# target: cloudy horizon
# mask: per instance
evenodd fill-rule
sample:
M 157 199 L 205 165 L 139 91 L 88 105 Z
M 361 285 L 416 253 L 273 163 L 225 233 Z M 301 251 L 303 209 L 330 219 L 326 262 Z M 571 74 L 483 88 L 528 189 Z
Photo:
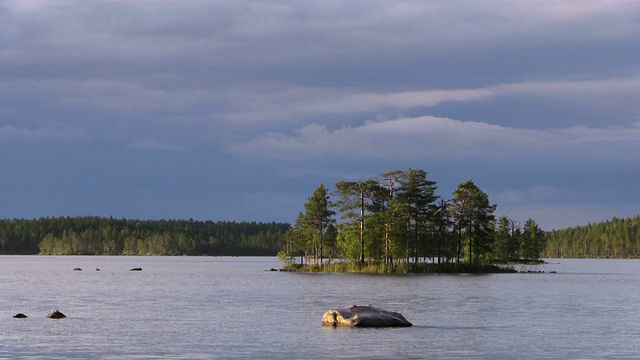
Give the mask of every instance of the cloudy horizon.
M 438 195 L 448 199 L 458 183 L 471 179 L 498 205 L 496 213 L 523 222 L 533 217 L 546 231 L 640 214 L 638 185 L 640 153 L 640 0 L 532 1 L 440 1 L 280 1 L 139 0 L 135 1 L 5 0 L 0 5 L 0 147 L 5 170 L 0 182 L 0 218 L 90 215 L 145 219 L 183 219 L 293 222 L 307 198 L 321 182 L 330 187 L 339 180 L 375 177 L 386 170 L 423 168 L 438 185 Z

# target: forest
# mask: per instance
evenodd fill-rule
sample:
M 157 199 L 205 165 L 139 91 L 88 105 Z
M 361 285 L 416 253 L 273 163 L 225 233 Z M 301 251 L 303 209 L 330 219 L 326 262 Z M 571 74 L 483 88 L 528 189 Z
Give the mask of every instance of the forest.
M 304 205 L 304 211 L 300 212 L 295 223 L 286 233 L 286 248 L 278 255 L 285 263 L 285 268 L 308 267 L 324 267 L 328 264 L 346 259 L 349 264 L 357 264 L 361 267 L 398 268 L 436 267 L 440 269 L 472 265 L 481 266 L 497 262 L 536 262 L 543 253 L 547 236 L 531 218 L 523 225 L 505 216 L 496 219 L 495 213 L 497 206 L 491 203 L 487 194 L 471 180 L 460 183 L 449 199 L 436 195 L 437 183 L 429 179 L 427 171 L 409 168 L 382 173 L 379 177 L 357 181 L 338 181 L 332 192 L 321 183 Z
M 640 257 L 640 215 L 632 218 L 614 218 L 608 221 L 548 232 L 547 243 L 543 256 L 547 257 L 560 258 L 636 258 Z
M 291 225 L 286 223 L 222 222 L 183 220 L 134 220 L 94 217 L 56 217 L 31 220 L 15 219 L 0 220 L 0 254 L 6 255 L 15 254 L 72 255 L 200 255 L 223 256 L 273 256 L 284 246 L 284 234 Z
M 640 216 L 545 232 L 530 218 L 523 223 L 505 216 L 495 217 L 497 205 L 491 203 L 487 194 L 471 180 L 460 183 L 449 199 L 436 195 L 437 183 L 429 179 L 426 170 L 410 169 L 386 172 L 375 178 L 356 181 L 338 181 L 331 190 L 321 183 L 307 200 L 293 225 L 287 223 L 223 222 L 184 220 L 134 220 L 97 217 L 50 217 L 30 220 L 22 219 L 0 219 L 0 254 L 49 255 L 199 255 L 222 256 L 272 256 L 278 254 L 287 266 L 322 266 L 344 260 L 360 266 L 418 266 L 504 263 L 515 262 L 535 262 L 540 258 L 636 258 L 640 257 Z

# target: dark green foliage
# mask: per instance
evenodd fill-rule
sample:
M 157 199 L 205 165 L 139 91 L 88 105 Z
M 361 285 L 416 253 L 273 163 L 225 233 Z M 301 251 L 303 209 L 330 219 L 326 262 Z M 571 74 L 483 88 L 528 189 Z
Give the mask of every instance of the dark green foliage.
M 546 245 L 541 253 L 545 257 L 555 257 L 560 258 L 564 257 L 619 258 L 640 258 L 640 215 L 632 218 L 614 218 L 608 221 L 560 230 L 553 230 L 547 234 Z
M 427 253 L 434 253 L 432 231 L 431 231 L 435 214 L 437 209 L 434 202 L 439 198 L 435 194 L 436 187 L 436 182 L 427 180 L 427 172 L 423 170 L 415 170 L 410 168 L 399 177 L 399 187 L 397 196 L 398 214 L 400 215 L 405 226 L 402 228 L 406 230 L 407 248 L 407 258 L 413 254 L 414 263 L 418 263 L 420 257 Z
M 222 256 L 237 255 L 260 256 L 275 255 L 284 246 L 284 235 L 291 225 L 285 223 L 223 222 L 185 220 L 134 220 L 92 217 L 58 217 L 33 220 L 0 220 L 0 254 L 44 254 L 67 255 L 203 255 Z
M 499 259 L 511 259 L 509 248 L 511 237 L 511 225 L 509 219 L 504 215 L 497 220 L 496 234 L 496 238 L 495 257 Z
M 364 181 L 340 181 L 335 184 L 336 188 L 336 195 L 340 198 L 333 204 L 342 214 L 341 218 L 351 222 L 342 225 L 343 235 L 351 235 L 351 241 L 347 238 L 343 236 L 343 248 L 347 254 L 351 254 L 350 258 L 355 259 L 353 255 L 357 253 L 359 256 L 360 265 L 364 264 L 367 249 L 375 251 L 378 246 L 378 241 L 373 244 L 367 244 L 365 234 L 371 234 L 376 228 L 376 223 L 377 217 L 369 215 L 377 213 L 381 210 L 385 201 L 386 191 L 374 180 L 368 180 Z M 353 241 L 354 229 L 356 228 L 355 223 L 358 223 L 358 241 Z
M 523 257 L 528 260 L 534 260 L 539 259 L 542 252 L 544 248 L 546 239 L 546 235 L 538 226 L 534 220 L 528 219 L 524 226 L 524 230 L 522 236 L 523 241 L 522 243 L 523 253 Z
M 458 245 L 457 258 L 460 259 L 460 255 L 463 250 L 461 241 L 464 237 L 468 246 L 467 257 L 468 261 L 478 264 L 486 263 L 492 259 L 495 242 L 495 220 L 494 213 L 496 209 L 496 205 L 491 205 L 487 194 L 477 187 L 473 181 L 469 180 L 458 185 L 453 194 L 454 198 L 452 202 L 452 216 L 455 221 L 455 225 L 459 242 Z
M 407 169 L 384 172 L 379 178 L 336 182 L 333 195 L 337 198 L 332 204 L 342 220 L 334 227 L 331 218 L 335 213 L 326 211 L 326 191 L 322 185 L 314 193 L 305 205 L 305 213 L 300 213 L 296 224 L 286 233 L 287 244 L 281 257 L 288 270 L 364 272 L 381 273 L 433 272 L 488 272 L 503 271 L 491 268 L 491 263 L 509 261 L 520 256 L 522 237 L 515 229 L 514 222 L 505 217 L 501 219 L 499 226 L 500 231 L 496 232 L 495 205 L 490 204 L 488 196 L 470 180 L 459 184 L 452 200 L 446 200 L 436 195 L 437 183 L 428 179 L 426 170 Z M 309 204 L 319 204 L 320 213 L 328 217 L 326 230 L 318 232 L 319 221 L 307 221 L 318 217 L 310 215 L 318 212 Z M 314 261 L 323 251 L 331 255 L 328 263 Z M 540 253 L 540 246 L 531 248 L 532 256 Z
M 306 227 L 313 230 L 311 237 L 313 245 L 314 263 L 323 263 L 325 241 L 325 234 L 329 228 L 335 221 L 332 216 L 336 213 L 329 208 L 329 200 L 328 191 L 321 183 L 319 186 L 309 198 L 307 202 L 304 206 L 305 210 L 303 217 L 303 221 Z

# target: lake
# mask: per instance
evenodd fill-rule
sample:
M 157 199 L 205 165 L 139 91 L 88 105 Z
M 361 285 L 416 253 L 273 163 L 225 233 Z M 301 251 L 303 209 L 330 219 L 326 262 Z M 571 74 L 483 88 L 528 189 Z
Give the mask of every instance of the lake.
M 547 273 L 471 275 L 422 274 L 404 275 L 311 274 L 264 271 L 281 265 L 276 258 L 41 256 L 0 256 L 0 358 L 207 359 L 271 358 L 276 359 L 390 359 L 497 359 L 567 359 L 640 358 L 640 260 L 600 260 L 546 259 L 550 264 L 515 268 L 542 270 Z M 335 329 L 321 326 L 320 321 L 325 310 L 346 306 L 350 304 L 370 304 L 401 313 L 415 325 L 409 328 L 377 329 Z M 56 320 L 45 317 L 53 307 L 63 311 L 69 318 Z M 27 319 L 12 319 L 17 312 L 29 315 Z M 128 271 L 141 266 L 142 272 Z

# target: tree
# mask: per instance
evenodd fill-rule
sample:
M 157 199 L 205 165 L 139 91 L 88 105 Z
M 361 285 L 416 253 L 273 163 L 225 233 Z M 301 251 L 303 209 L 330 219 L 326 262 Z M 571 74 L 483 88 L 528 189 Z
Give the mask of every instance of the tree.
M 513 220 L 509 220 L 510 224 L 511 231 L 510 232 L 510 236 L 507 245 L 507 251 L 509 258 L 514 259 L 520 259 L 520 252 L 522 245 L 522 231 L 519 223 Z
M 472 180 L 467 181 L 459 184 L 453 194 L 454 216 L 458 233 L 458 262 L 460 257 L 462 233 L 465 234 L 468 246 L 468 261 L 471 263 L 480 263 L 488 260 L 492 252 L 495 239 L 494 235 L 495 227 L 495 219 L 494 212 L 497 205 L 491 205 L 489 201 L 488 195 L 478 188 Z
M 496 250 L 495 257 L 501 260 L 510 260 L 509 248 L 509 244 L 511 239 L 511 223 L 507 216 L 503 215 L 498 219 L 496 233 Z
M 529 260 L 538 260 L 543 249 L 545 244 L 545 235 L 534 220 L 528 219 L 524 226 L 523 237 L 523 243 L 524 257 Z
M 426 233 L 426 226 L 433 218 L 435 212 L 435 208 L 434 204 L 438 197 L 435 193 L 436 188 L 436 182 L 427 180 L 427 173 L 423 170 L 415 170 L 410 168 L 402 174 L 399 179 L 400 185 L 397 197 L 398 206 L 406 224 L 407 236 L 407 244 L 412 243 L 413 247 L 414 263 L 418 263 L 420 251 L 420 245 Z M 409 253 L 407 253 L 407 258 L 409 257 Z
M 397 205 L 395 199 L 396 188 L 399 186 L 399 180 L 403 173 L 401 170 L 393 170 L 381 174 L 381 179 L 379 180 L 379 184 L 385 191 L 385 196 L 381 196 L 379 217 L 384 226 L 384 237 L 385 259 L 385 263 L 391 263 L 396 256 L 392 250 L 397 247 L 393 240 L 394 238 L 392 235 L 394 229 L 393 225 L 394 225 L 397 209 Z
M 288 229 L 285 234 L 286 247 L 285 254 L 292 257 L 296 255 L 300 255 L 300 265 L 304 264 L 304 260 L 308 253 L 308 245 L 311 243 L 313 231 L 307 227 L 305 216 L 302 212 L 300 212 L 293 226 Z
M 318 254 L 319 256 L 320 265 L 323 265 L 323 241 L 324 235 L 330 224 L 334 223 L 336 221 L 331 217 L 336 213 L 329 208 L 329 200 L 328 191 L 321 183 L 319 186 L 309 198 L 305 206 L 305 216 L 304 216 L 306 224 L 314 229 L 314 261 L 317 265 Z
M 350 220 L 359 224 L 360 264 L 364 266 L 365 258 L 365 227 L 367 211 L 376 206 L 375 201 L 379 198 L 382 189 L 376 181 L 371 179 L 363 181 L 340 181 L 335 184 L 336 188 L 336 193 L 339 197 L 335 204 L 339 211 L 343 213 L 342 218 Z M 348 228 L 353 230 L 353 227 Z
M 438 264 L 440 264 L 443 257 L 446 253 L 446 260 L 448 263 L 453 256 L 455 247 L 451 242 L 451 228 L 454 224 L 449 211 L 449 202 L 441 198 L 435 210 L 435 213 L 433 219 L 433 224 L 436 247 L 436 252 L 435 254 L 438 260 Z

